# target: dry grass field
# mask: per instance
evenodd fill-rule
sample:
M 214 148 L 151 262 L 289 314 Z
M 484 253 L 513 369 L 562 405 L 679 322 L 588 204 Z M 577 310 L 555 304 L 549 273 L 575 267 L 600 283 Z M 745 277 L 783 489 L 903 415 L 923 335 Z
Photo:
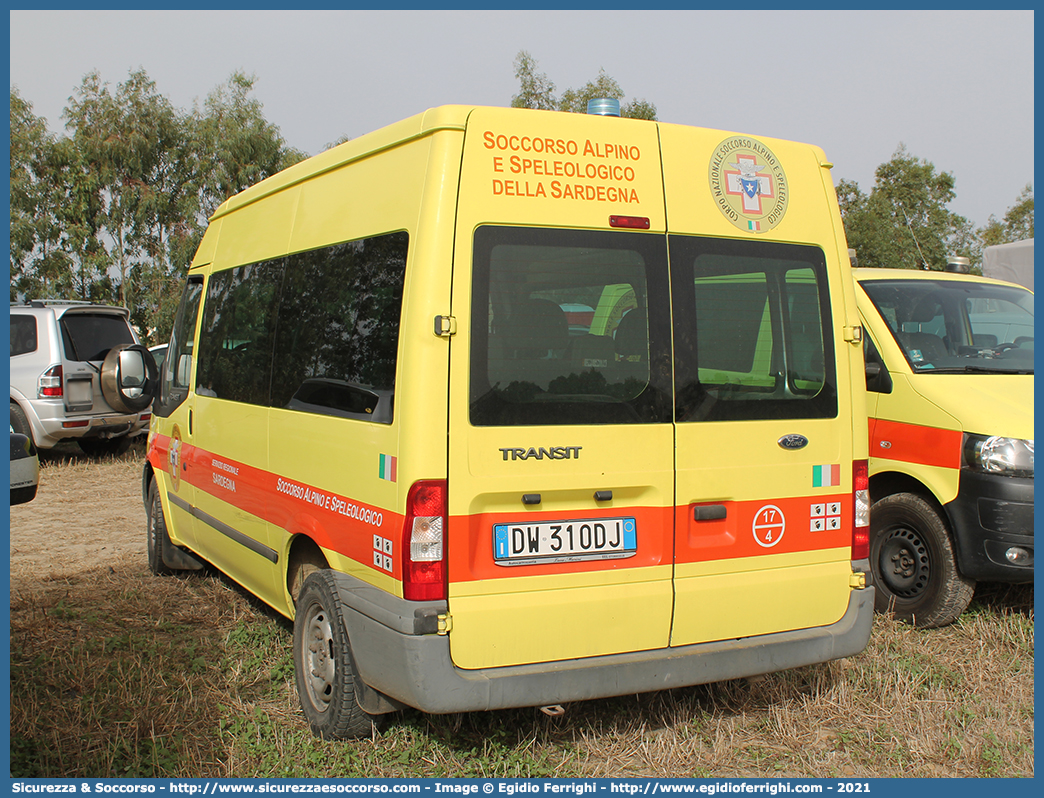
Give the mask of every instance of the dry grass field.
M 91 460 L 72 451 L 44 457 L 38 499 L 11 510 L 11 768 L 16 777 L 377 777 L 480 776 L 513 777 L 1033 777 L 1034 645 L 1032 587 L 980 586 L 975 602 L 958 623 L 940 630 L 916 630 L 879 616 L 868 649 L 858 657 L 751 679 L 571 705 L 564 716 L 548 717 L 529 709 L 432 717 L 409 711 L 393 716 L 381 735 L 363 741 L 328 743 L 310 737 L 294 695 L 290 625 L 215 572 L 158 578 L 147 572 L 140 481 L 142 446 L 117 459 Z

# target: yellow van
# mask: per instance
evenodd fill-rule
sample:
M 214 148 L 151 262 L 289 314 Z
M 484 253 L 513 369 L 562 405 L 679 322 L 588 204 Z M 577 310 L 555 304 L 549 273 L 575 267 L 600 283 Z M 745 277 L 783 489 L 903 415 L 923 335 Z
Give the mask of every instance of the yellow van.
M 157 573 L 211 562 L 294 622 L 294 653 L 301 704 L 314 733 L 331 738 L 368 734 L 379 716 L 408 705 L 432 713 L 538 706 L 729 679 L 853 655 L 866 647 L 873 615 L 873 588 L 865 588 L 868 536 L 867 449 L 861 337 L 850 265 L 827 160 L 819 148 L 787 141 L 608 116 L 456 106 L 436 108 L 331 149 L 229 199 L 214 215 L 191 266 L 161 375 L 143 480 L 151 567 Z
M 961 273 L 859 268 L 854 271 L 859 286 L 858 305 L 868 335 L 865 339 L 870 450 L 871 532 L 871 568 L 878 609 L 922 627 L 951 623 L 970 603 L 976 581 L 1029 582 L 1033 580 L 1033 378 L 1034 332 L 1033 293 L 1020 286 Z

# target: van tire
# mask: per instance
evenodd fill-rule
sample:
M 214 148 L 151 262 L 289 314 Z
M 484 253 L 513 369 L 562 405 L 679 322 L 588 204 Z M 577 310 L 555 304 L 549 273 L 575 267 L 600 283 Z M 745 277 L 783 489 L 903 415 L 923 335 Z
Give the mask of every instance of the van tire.
M 149 570 L 155 575 L 167 575 L 175 572 L 164 561 L 164 549 L 174 545 L 170 542 L 157 483 L 154 479 L 149 489 L 149 511 L 147 517 L 147 553 Z
M 918 627 L 930 628 L 950 624 L 965 610 L 973 597 L 975 582 L 959 573 L 953 546 L 947 526 L 935 508 L 924 499 L 912 493 L 898 493 L 880 499 L 872 506 L 870 530 L 870 562 L 874 585 L 876 589 L 875 610 Z
M 304 581 L 296 605 L 293 642 L 296 682 L 300 703 L 313 734 L 327 740 L 370 737 L 375 732 L 382 716 L 369 715 L 360 708 L 356 700 L 355 686 L 359 676 L 355 671 L 343 615 L 343 608 L 331 571 L 325 569 L 312 572 Z

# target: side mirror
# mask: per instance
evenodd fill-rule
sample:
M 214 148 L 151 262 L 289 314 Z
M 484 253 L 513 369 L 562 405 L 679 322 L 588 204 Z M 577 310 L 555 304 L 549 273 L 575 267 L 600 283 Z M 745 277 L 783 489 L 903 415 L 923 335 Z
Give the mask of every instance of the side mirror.
M 104 398 L 117 412 L 136 413 L 146 409 L 151 403 L 159 387 L 158 370 L 153 356 L 143 345 L 136 344 L 113 347 L 103 361 L 101 372 L 101 387 Z

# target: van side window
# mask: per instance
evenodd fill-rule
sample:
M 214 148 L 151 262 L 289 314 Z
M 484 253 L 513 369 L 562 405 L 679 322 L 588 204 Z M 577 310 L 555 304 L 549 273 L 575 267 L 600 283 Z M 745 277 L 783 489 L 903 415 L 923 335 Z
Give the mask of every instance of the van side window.
M 279 306 L 279 322 L 275 338 L 272 392 L 272 406 L 391 423 L 402 299 L 409 237 L 404 231 L 289 256 Z
M 828 293 L 824 255 L 818 248 L 762 242 L 732 241 L 673 236 L 670 241 L 676 358 L 677 421 L 694 421 L 837 417 L 837 400 Z
M 10 317 L 10 356 L 25 354 L 36 351 L 38 344 L 36 320 L 33 316 L 13 314 Z
M 477 426 L 637 423 L 666 423 L 670 421 L 670 335 L 664 238 L 633 233 L 485 227 L 476 231 L 474 247 L 471 344 L 470 419 Z
M 188 281 L 176 314 L 170 341 L 160 377 L 160 392 L 154 407 L 154 413 L 165 418 L 187 398 L 192 369 L 193 344 L 203 287 L 202 278 L 192 277 Z
M 210 276 L 201 329 L 197 393 L 245 403 L 387 423 L 391 423 L 408 234 L 399 232 L 294 254 L 281 259 L 234 268 Z
M 275 330 L 275 302 L 283 271 L 282 259 L 238 267 L 213 274 L 209 280 L 200 335 L 200 347 L 196 390 L 198 394 L 258 405 L 268 405 L 271 377 L 272 343 Z

